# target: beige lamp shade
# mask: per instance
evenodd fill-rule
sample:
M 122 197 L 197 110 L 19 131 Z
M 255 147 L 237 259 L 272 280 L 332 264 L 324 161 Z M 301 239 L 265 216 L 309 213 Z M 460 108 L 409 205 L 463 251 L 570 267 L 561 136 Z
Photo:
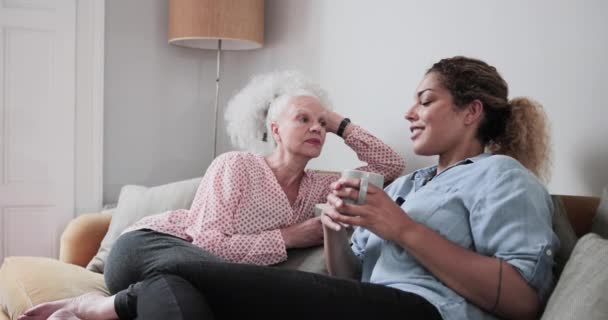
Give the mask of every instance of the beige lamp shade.
M 243 50 L 256 49 L 262 47 L 264 39 L 264 0 L 169 0 L 169 43 L 178 46 L 205 49 L 218 49 L 218 40 L 222 40 L 222 50 Z

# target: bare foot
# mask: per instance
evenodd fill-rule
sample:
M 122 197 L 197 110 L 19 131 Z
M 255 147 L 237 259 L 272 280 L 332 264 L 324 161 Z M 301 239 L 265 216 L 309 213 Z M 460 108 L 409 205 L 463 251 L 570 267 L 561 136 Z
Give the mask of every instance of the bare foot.
M 108 297 L 96 292 L 90 292 L 77 297 L 40 304 L 28 310 L 17 319 L 20 320 L 42 320 L 46 319 L 67 320 L 79 319 L 98 320 L 119 319 L 114 309 L 114 296 Z
M 20 316 L 17 320 L 31 320 L 46 319 L 52 314 L 76 298 L 69 298 L 67 299 L 59 300 L 40 304 L 33 307 L 29 309 Z

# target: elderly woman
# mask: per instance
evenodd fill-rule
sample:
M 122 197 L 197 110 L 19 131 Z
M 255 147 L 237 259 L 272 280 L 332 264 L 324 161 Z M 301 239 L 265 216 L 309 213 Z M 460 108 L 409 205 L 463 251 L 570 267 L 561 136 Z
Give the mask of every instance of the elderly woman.
M 44 319 L 48 317 L 59 319 L 74 317 L 86 319 L 151 319 L 157 317 L 165 319 L 192 318 L 200 315 L 189 312 L 201 303 L 204 288 L 198 288 L 193 284 L 197 279 L 180 276 L 181 268 L 190 263 L 206 261 L 225 261 L 244 264 L 271 265 L 288 259 L 286 249 L 315 246 L 323 243 L 323 233 L 320 218 L 313 215 L 314 205 L 326 201 L 330 184 L 338 178 L 305 169 L 309 161 L 319 156 L 328 132 L 341 137 L 367 165 L 358 169 L 384 174 L 387 180 L 394 180 L 404 169 L 404 159 L 388 146 L 349 120 L 330 110 L 325 92 L 295 72 L 279 72 L 256 77 L 230 101 L 227 112 L 229 134 L 237 145 L 260 151 L 271 151 L 265 155 L 258 152 L 228 152 L 215 159 L 204 175 L 190 209 L 172 211 L 144 218 L 126 230 L 112 248 L 104 273 L 106 283 L 113 296 L 107 298 L 92 294 L 40 305 L 28 311 L 19 319 Z

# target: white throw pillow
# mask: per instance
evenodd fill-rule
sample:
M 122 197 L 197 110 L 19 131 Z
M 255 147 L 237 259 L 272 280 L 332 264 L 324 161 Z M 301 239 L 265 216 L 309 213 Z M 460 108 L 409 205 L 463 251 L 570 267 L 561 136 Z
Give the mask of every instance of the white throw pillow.
M 135 185 L 127 185 L 122 188 L 119 197 L 118 203 L 113 215 L 108 231 L 101 243 L 100 249 L 87 266 L 87 269 L 99 273 L 103 273 L 105 262 L 115 241 L 122 232 L 129 226 L 144 217 L 172 210 L 190 208 L 200 182 L 201 177 L 172 183 L 149 188 Z

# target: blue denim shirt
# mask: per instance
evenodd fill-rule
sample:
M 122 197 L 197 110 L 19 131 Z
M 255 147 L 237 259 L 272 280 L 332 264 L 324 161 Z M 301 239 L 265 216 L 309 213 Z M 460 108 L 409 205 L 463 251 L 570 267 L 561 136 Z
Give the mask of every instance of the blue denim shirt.
M 444 170 L 434 177 L 436 166 L 421 169 L 398 179 L 384 190 L 396 201 L 400 196 L 404 201 L 400 208 L 413 219 L 427 226 L 452 242 L 482 255 L 499 258 L 513 266 L 538 293 L 544 302 L 553 287 L 553 256 L 559 247 L 559 241 L 552 228 L 552 216 L 553 208 L 550 196 L 544 186 L 525 168 L 517 161 L 507 156 L 482 154 L 476 157 L 463 160 Z M 352 250 L 362 261 L 362 281 L 385 285 L 420 295 L 436 306 L 444 319 L 497 319 L 492 315 L 482 310 L 442 283 L 403 248 L 395 243 L 383 239 L 363 228 L 357 228 L 352 235 Z

